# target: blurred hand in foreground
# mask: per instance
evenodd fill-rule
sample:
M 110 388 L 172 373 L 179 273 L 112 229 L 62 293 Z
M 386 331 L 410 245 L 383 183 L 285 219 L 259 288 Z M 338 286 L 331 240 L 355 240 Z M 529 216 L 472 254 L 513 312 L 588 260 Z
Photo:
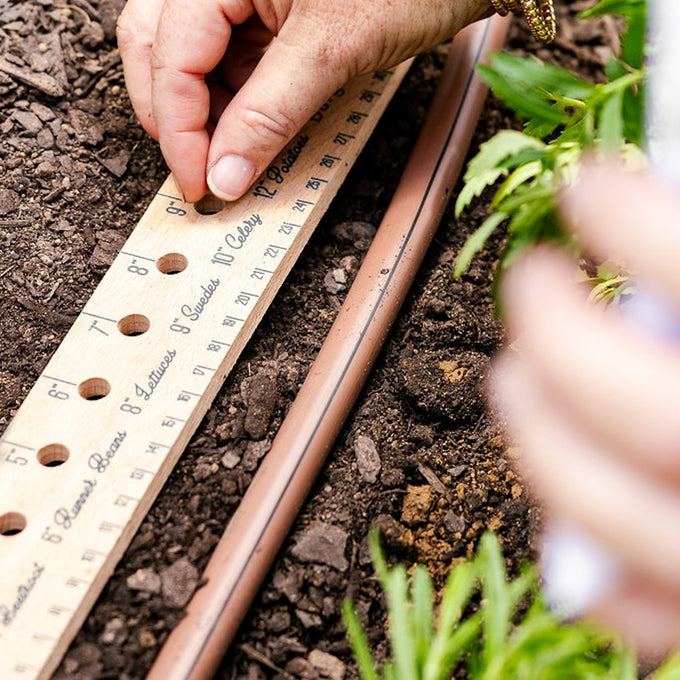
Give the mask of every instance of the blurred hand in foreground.
M 680 344 L 663 340 L 630 322 L 617 308 L 603 309 L 587 302 L 575 282 L 574 262 L 549 247 L 538 247 L 515 265 L 504 280 L 502 300 L 513 345 L 498 358 L 491 399 L 508 420 L 509 431 L 519 444 L 521 469 L 534 491 L 544 500 L 552 520 L 579 526 L 619 560 L 625 571 L 622 580 L 593 607 L 592 616 L 621 630 L 645 655 L 662 653 L 680 645 Z M 615 165 L 587 166 L 577 186 L 565 193 L 562 207 L 563 219 L 592 254 L 624 264 L 648 289 L 659 293 L 680 319 L 680 196 L 648 174 L 627 172 Z
M 118 23 L 118 38 L 130 98 L 143 127 L 157 140 L 186 201 L 197 201 L 208 189 L 227 201 L 241 196 L 316 110 L 352 76 L 393 66 L 408 57 L 436 46 L 473 21 L 492 13 L 487 0 L 203 0 L 129 0 Z

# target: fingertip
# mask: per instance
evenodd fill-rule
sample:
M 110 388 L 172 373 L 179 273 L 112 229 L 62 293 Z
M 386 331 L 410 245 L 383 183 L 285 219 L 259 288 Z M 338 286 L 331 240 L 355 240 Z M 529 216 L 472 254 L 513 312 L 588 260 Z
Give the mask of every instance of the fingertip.
M 569 284 L 576 282 L 577 265 L 555 246 L 545 244 L 541 244 L 532 248 L 523 254 L 504 272 L 500 287 L 501 305 L 505 319 L 511 331 L 521 325 L 524 314 L 527 310 L 551 304 L 551 299 Z
M 213 166 L 208 173 L 207 182 L 210 191 L 218 197 L 226 201 L 234 201 L 241 197 L 250 187 L 256 178 L 256 168 L 253 162 L 240 156 L 232 154 L 223 155 Z

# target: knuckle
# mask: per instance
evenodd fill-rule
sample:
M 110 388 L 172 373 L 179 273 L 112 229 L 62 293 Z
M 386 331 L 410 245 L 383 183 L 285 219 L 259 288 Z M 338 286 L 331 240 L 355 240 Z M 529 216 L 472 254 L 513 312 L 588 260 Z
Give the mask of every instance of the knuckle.
M 253 134 L 257 138 L 268 144 L 276 143 L 277 144 L 286 143 L 293 137 L 300 127 L 296 120 L 289 114 L 283 110 L 265 112 L 248 107 L 244 107 L 241 117 L 243 122 Z

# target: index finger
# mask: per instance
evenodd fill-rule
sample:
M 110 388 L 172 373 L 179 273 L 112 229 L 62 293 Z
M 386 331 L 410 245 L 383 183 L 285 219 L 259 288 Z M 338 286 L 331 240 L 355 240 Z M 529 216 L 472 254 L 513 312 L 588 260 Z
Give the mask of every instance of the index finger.
M 218 1 L 197 3 L 184 0 L 166 0 L 158 25 L 152 56 L 152 104 L 161 150 L 187 201 L 198 201 L 206 192 L 206 166 L 210 140 L 206 127 L 210 112 L 210 93 L 204 77 L 219 64 L 229 43 L 232 23 Z M 247 19 L 245 15 L 234 17 L 238 21 Z

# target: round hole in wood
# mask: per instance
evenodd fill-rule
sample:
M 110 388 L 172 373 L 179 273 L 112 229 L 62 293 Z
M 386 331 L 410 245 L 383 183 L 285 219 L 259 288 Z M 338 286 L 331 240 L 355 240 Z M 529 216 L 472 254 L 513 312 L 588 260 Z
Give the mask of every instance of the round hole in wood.
M 78 387 L 78 391 L 81 397 L 87 400 L 93 401 L 101 399 L 108 395 L 111 389 L 110 383 L 103 378 L 95 377 L 83 381 Z
M 56 467 L 62 465 L 69 457 L 70 453 L 67 447 L 58 443 L 53 443 L 39 449 L 37 453 L 38 462 L 44 466 L 49 467 Z
M 141 314 L 130 314 L 119 320 L 117 325 L 119 330 L 123 335 L 131 337 L 142 335 L 148 331 L 150 327 L 150 320 L 145 316 Z
M 168 275 L 175 275 L 185 270 L 188 265 L 188 261 L 186 257 L 179 253 L 169 253 L 160 257 L 156 262 L 156 266 L 161 273 Z
M 27 524 L 25 516 L 17 512 L 8 512 L 0 515 L 0 535 L 5 536 L 12 536 L 18 534 L 25 529 Z
M 202 215 L 214 215 L 221 211 L 226 205 L 225 201 L 215 196 L 211 193 L 207 193 L 204 197 L 194 204 L 194 207 L 197 212 Z

